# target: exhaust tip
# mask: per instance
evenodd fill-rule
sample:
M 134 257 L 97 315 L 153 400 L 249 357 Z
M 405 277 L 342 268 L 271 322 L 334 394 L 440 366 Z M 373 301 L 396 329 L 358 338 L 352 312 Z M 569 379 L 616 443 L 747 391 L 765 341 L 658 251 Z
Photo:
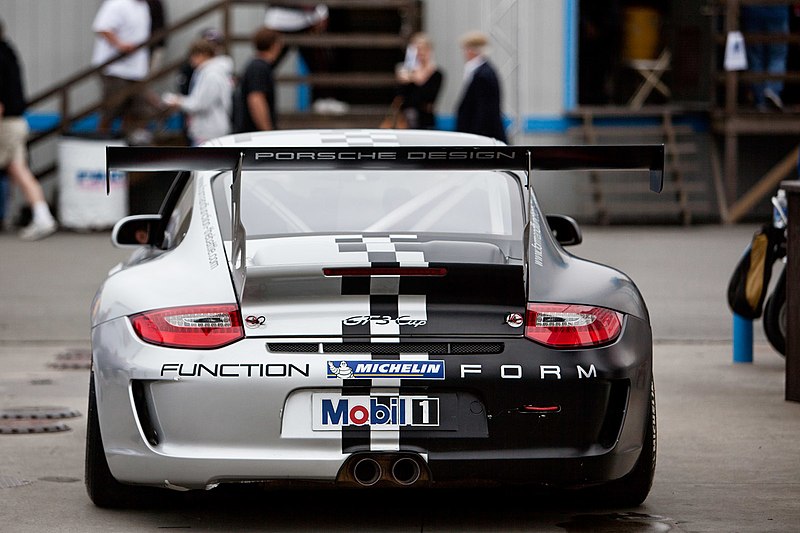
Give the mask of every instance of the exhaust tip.
M 406 486 L 414 484 L 420 479 L 421 471 L 420 467 L 417 461 L 409 457 L 401 457 L 394 462 L 391 469 L 391 473 L 394 481 L 398 484 Z
M 382 476 L 382 469 L 379 463 L 373 459 L 368 457 L 358 460 L 353 467 L 353 477 L 357 483 L 363 486 L 372 486 L 380 480 Z
M 340 469 L 336 479 L 337 483 L 350 486 L 355 485 L 362 487 L 387 487 L 391 486 L 406 487 L 425 485 L 432 482 L 431 474 L 423 458 L 412 453 L 407 452 L 386 453 L 360 452 L 350 456 Z

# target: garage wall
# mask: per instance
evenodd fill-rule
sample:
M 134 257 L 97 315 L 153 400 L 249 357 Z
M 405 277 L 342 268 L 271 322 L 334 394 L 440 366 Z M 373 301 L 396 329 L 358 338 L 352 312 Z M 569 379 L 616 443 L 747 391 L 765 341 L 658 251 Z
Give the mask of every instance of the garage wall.
M 6 39 L 11 41 L 21 59 L 26 87 L 26 92 L 28 96 L 42 90 L 71 75 L 78 69 L 89 64 L 93 39 L 90 28 L 94 15 L 100 4 L 100 0 L 1 0 L 0 17 L 3 21 Z
M 91 26 L 102 0 L 1 0 L 0 17 L 4 22 L 6 38 L 12 42 L 22 60 L 26 94 L 30 97 L 57 84 L 82 69 L 89 67 L 94 40 Z M 168 42 L 168 56 L 173 57 L 184 55 L 190 41 L 202 27 L 220 25 L 221 18 L 217 17 L 208 19 L 198 24 L 196 32 L 185 31 Z M 185 0 L 163 0 L 169 18 L 175 20 L 208 5 L 211 1 Z M 99 85 L 88 82 L 86 87 L 72 93 L 72 105 L 77 106 L 94 100 L 99 93 Z M 36 111 L 57 110 L 57 105 L 54 100 L 43 107 L 37 107 Z M 249 20 L 246 13 L 242 13 L 242 20 Z

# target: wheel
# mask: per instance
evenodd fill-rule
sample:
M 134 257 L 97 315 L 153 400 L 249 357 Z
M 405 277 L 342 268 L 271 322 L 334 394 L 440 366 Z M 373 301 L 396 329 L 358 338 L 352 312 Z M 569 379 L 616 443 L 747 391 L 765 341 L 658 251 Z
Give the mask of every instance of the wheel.
M 786 346 L 786 329 L 787 319 L 786 296 L 786 268 L 784 267 L 772 293 L 766 301 L 762 321 L 765 334 L 769 342 L 781 355 L 785 356 Z
M 90 377 L 85 458 L 85 483 L 88 495 L 95 505 L 104 508 L 132 508 L 145 506 L 153 504 L 157 501 L 156 494 L 160 495 L 167 494 L 166 490 L 148 487 L 139 487 L 120 483 L 113 477 L 107 462 L 100 432 L 93 372 Z
M 625 476 L 606 485 L 608 495 L 615 504 L 626 507 L 633 507 L 638 506 L 646 500 L 651 488 L 655 473 L 657 450 L 657 436 L 656 403 L 654 384 L 651 380 L 651 389 L 649 411 L 648 415 L 649 421 L 647 425 L 641 454 L 632 471 Z
M 584 501 L 590 501 L 594 505 L 613 507 L 637 507 L 645 501 L 651 489 L 656 467 L 657 441 L 656 404 L 654 384 L 651 380 L 650 404 L 648 411 L 648 422 L 646 426 L 641 453 L 633 469 L 627 474 L 621 478 L 589 489 L 581 496 Z

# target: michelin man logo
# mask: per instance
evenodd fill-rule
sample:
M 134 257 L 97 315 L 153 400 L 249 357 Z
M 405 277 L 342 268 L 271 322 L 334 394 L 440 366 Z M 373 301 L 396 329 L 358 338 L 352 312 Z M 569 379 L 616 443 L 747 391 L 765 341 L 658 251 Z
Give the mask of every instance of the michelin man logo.
M 332 374 L 341 379 L 349 379 L 353 378 L 353 369 L 348 366 L 347 361 L 341 360 L 337 368 L 332 361 L 329 361 L 328 364 L 330 370 L 330 374 Z

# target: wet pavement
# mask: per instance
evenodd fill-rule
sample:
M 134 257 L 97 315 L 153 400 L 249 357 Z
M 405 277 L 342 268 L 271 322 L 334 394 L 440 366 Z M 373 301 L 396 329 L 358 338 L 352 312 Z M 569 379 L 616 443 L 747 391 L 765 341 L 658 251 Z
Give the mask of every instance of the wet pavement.
M 590 503 L 543 497 L 517 490 L 405 491 L 210 491 L 157 508 L 137 511 L 108 511 L 95 508 L 86 496 L 83 479 L 86 397 L 88 388 L 89 308 L 93 294 L 108 269 L 130 252 L 111 248 L 108 233 L 62 233 L 37 243 L 20 242 L 13 234 L 0 234 L 0 366 L 0 426 L 18 430 L 0 431 L 0 532 L 126 532 L 172 529 L 203 531 L 360 531 L 731 532 L 783 532 L 800 530 L 800 403 L 784 401 L 784 361 L 766 342 L 758 320 L 754 325 L 754 356 L 752 364 L 732 363 L 731 317 L 724 299 L 728 278 L 756 226 L 736 226 L 584 228 L 584 244 L 570 249 L 573 253 L 619 267 L 636 281 L 650 306 L 655 340 L 655 372 L 658 408 L 658 465 L 652 492 L 644 505 L 633 509 L 593 508 Z

